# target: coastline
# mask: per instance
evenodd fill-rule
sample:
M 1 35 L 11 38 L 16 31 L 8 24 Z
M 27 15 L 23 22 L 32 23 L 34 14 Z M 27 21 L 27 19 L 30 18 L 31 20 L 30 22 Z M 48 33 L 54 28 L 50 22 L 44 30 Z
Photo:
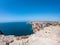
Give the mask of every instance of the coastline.
M 60 45 L 60 22 L 31 22 L 28 24 L 32 24 L 32 29 L 33 27 L 34 34 L 29 35 L 25 36 L 20 36 L 8 35 L 9 36 L 0 35 L 0 45 L 45 45 L 43 44 L 48 45 Z M 1 44 L 1 42 L 2 42 L 2 43 Z

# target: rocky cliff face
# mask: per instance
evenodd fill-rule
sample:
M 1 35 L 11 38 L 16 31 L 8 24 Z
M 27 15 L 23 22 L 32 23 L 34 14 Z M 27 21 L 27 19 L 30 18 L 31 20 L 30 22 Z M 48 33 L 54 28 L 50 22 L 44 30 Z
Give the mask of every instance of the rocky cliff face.
M 53 26 L 57 26 L 58 25 L 59 27 L 60 23 L 58 22 L 30 22 L 30 24 L 32 24 L 33 31 L 35 32 L 40 31 L 40 30 L 45 28 L 46 27 Z
M 12 36 L 7 36 L 1 35 L 0 38 L 0 45 L 60 45 L 60 23 L 58 22 L 30 22 L 30 25 L 31 23 L 35 33 L 28 36 L 18 36 L 20 37 Z

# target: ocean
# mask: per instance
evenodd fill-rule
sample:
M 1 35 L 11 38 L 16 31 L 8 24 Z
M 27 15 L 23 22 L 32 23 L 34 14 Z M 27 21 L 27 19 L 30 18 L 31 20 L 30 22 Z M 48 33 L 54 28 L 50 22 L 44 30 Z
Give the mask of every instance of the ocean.
M 27 23 L 28 22 L 9 22 L 7 23 L 0 23 L 0 32 L 1 30 L 4 34 L 5 35 L 9 35 L 22 36 L 29 35 L 33 33 L 32 25 Z

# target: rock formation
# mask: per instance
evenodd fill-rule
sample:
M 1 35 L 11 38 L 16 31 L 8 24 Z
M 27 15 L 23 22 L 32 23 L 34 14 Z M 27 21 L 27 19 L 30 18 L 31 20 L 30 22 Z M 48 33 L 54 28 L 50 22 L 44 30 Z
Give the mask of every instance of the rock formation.
M 32 23 L 32 27 L 34 31 L 35 32 L 40 31 L 42 29 L 46 27 L 53 26 L 60 25 L 60 23 L 58 22 L 30 22 L 31 25 Z

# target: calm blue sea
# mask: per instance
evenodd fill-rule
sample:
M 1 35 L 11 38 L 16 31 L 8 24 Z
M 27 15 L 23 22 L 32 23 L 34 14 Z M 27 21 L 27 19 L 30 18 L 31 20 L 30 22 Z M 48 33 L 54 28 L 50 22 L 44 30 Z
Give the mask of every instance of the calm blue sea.
M 25 35 L 29 35 L 33 33 L 32 26 L 33 25 L 31 25 L 26 22 L 10 22 L 6 23 L 0 23 L 0 29 L 4 34 L 5 35 L 13 35 L 20 36 Z

